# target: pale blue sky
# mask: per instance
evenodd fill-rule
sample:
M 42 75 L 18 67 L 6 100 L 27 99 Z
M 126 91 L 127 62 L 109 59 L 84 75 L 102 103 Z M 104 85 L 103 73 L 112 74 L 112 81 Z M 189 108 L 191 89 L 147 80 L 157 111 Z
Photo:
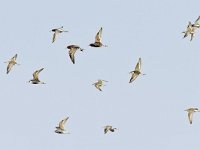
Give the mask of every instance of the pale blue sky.
M 187 114 L 184 110 L 189 107 L 200 107 L 200 66 L 200 52 L 199 48 L 200 38 L 199 30 L 191 43 L 188 38 L 183 39 L 183 33 L 189 21 L 194 22 L 200 14 L 200 1 L 196 0 L 153 0 L 149 1 L 141 0 L 105 0 L 97 1 L 93 0 L 49 1 L 41 1 L 37 0 L 30 2 L 24 0 L 14 1 L 8 0 L 1 3 L 0 10 L 1 25 L 0 48 L 0 55 L 1 93 L 0 116 L 1 120 L 0 137 L 0 149 L 13 150 L 45 150 L 64 150 L 68 149 L 79 150 L 100 150 L 104 149 L 127 150 L 159 150 L 199 148 L 200 114 L 196 113 L 192 126 L 188 121 Z M 140 56 L 142 60 L 142 71 L 148 75 L 138 77 L 132 84 L 128 83 L 131 76 L 129 72 L 133 70 Z M 68 50 L 64 48 L 70 44 L 76 44 L 83 47 L 85 51 L 76 53 L 76 64 L 73 65 L 68 55 Z M 102 42 L 109 46 L 106 48 L 92 48 L 87 45 L 93 42 L 96 32 L 103 26 Z M 59 121 L 66 116 L 70 116 L 65 128 L 72 134 L 68 135 L 59 135 L 53 132 Z M 40 79 L 48 84 L 42 85 L 34 85 L 27 83 L 32 77 L 34 70 L 44 68 L 40 75 Z M 21 66 L 14 66 L 10 73 L 6 75 L 6 64 L 2 63 L 18 53 L 17 61 Z M 60 34 L 55 43 L 51 44 L 52 36 L 51 29 L 62 26 L 70 32 Z M 91 85 L 98 79 L 104 79 L 109 81 L 101 93 Z M 114 133 L 103 134 L 103 125 L 110 124 L 120 129 Z

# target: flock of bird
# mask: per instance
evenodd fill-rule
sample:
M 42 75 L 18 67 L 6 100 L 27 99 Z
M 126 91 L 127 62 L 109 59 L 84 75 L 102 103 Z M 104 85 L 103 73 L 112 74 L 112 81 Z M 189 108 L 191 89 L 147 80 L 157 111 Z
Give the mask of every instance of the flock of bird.
M 189 34 L 190 36 L 190 40 L 191 42 L 195 34 L 196 30 L 196 29 L 200 28 L 200 15 L 193 24 L 189 21 L 189 23 L 188 23 L 186 31 L 181 32 L 184 33 L 183 39 L 184 38 L 186 38 Z M 193 113 L 196 112 L 200 112 L 200 110 L 197 108 L 187 108 L 189 109 L 184 110 L 188 112 L 188 118 L 191 125 L 192 123 Z
M 183 31 L 184 35 L 183 38 L 185 38 L 189 35 L 191 36 L 190 39 L 191 42 L 193 38 L 196 30 L 196 29 L 200 28 L 200 15 L 195 22 L 192 24 L 189 20 L 186 31 Z M 131 83 L 140 75 L 146 75 L 141 72 L 141 67 L 142 61 L 140 57 L 134 69 L 134 70 L 130 72 L 131 76 L 129 83 Z M 99 31 L 97 33 L 95 37 L 95 42 L 90 44 L 89 45 L 89 46 L 94 47 L 107 47 L 107 45 L 104 45 L 101 40 L 102 38 L 102 34 L 103 28 L 101 27 Z M 77 50 L 83 51 L 84 49 L 77 45 L 70 45 L 66 48 L 69 49 L 69 56 L 73 64 L 75 64 L 75 54 Z M 58 127 L 56 127 L 55 133 L 62 134 L 69 134 L 69 132 L 66 132 L 65 127 L 65 123 L 68 121 L 69 117 L 67 117 L 60 121 Z M 46 83 L 39 80 L 39 76 L 40 72 L 45 68 L 41 68 L 41 69 L 34 71 L 33 75 L 33 79 L 29 80 L 29 83 L 36 84 L 44 84 Z M 14 65 L 21 65 L 16 62 L 17 58 L 17 54 L 10 59 L 11 60 L 4 62 L 7 63 L 8 63 L 7 68 L 7 74 L 10 72 Z M 56 40 L 59 34 L 63 33 L 64 32 L 69 32 L 65 30 L 64 30 L 62 25 L 62 27 L 53 29 L 50 31 L 54 33 L 53 34 L 52 42 L 53 44 Z M 189 123 L 192 124 L 193 113 L 196 112 L 200 112 L 200 110 L 197 108 L 187 108 L 189 109 L 184 110 L 188 112 L 188 115 Z M 96 82 L 92 84 L 100 91 L 102 91 L 101 87 L 104 86 L 104 82 L 108 82 L 108 81 L 100 79 Z M 114 128 L 110 125 L 106 125 L 105 127 L 104 125 L 104 134 L 105 134 L 109 131 L 113 132 L 118 128 Z

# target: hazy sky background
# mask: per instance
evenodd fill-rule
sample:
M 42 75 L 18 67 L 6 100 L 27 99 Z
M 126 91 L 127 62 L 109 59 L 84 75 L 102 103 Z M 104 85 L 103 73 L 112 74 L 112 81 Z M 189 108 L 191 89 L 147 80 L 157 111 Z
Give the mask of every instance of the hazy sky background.
M 186 150 L 199 147 L 200 127 L 200 114 L 195 113 L 192 126 L 188 122 L 187 114 L 184 110 L 189 107 L 200 107 L 200 34 L 199 30 L 191 43 L 189 37 L 184 40 L 181 32 L 185 30 L 189 21 L 194 22 L 200 14 L 200 0 L 150 0 L 105 0 L 97 1 L 93 0 L 45 1 L 36 0 L 31 2 L 23 0 L 15 1 L 8 0 L 2 2 L 0 6 L 1 30 L 0 43 L 0 85 L 1 93 L 0 116 L 1 120 L 0 137 L 0 149 L 9 150 L 67 150 L 100 150 L 104 149 L 127 150 L 160 150 L 179 149 Z M 139 57 L 142 57 L 142 71 L 148 75 L 138 77 L 132 84 L 128 83 L 131 76 L 129 72 L 134 69 Z M 84 48 L 84 52 L 77 51 L 75 57 L 76 65 L 71 63 L 66 46 L 72 44 L 76 44 Z M 95 48 L 87 46 L 93 42 L 96 32 L 103 26 L 102 42 L 109 47 Z M 65 128 L 72 134 L 58 135 L 54 131 L 60 120 L 68 116 L 70 116 Z M 48 84 L 42 85 L 33 85 L 26 82 L 32 79 L 33 71 L 45 67 L 40 74 L 40 79 Z M 21 66 L 14 66 L 10 73 L 6 75 L 6 66 L 5 62 L 18 53 L 17 61 Z M 70 32 L 60 34 L 55 43 L 51 43 L 53 33 L 48 31 L 61 26 Z M 110 81 L 99 92 L 92 84 L 98 79 L 104 79 Z M 120 129 L 113 133 L 103 134 L 103 126 L 109 124 Z

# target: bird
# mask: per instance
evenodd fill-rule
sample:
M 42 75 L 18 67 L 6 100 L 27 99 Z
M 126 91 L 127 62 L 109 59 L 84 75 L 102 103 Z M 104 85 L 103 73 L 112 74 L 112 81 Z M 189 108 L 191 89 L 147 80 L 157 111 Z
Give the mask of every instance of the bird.
M 192 123 L 193 113 L 195 112 L 199 112 L 199 109 L 197 108 L 187 108 L 189 109 L 184 110 L 188 112 L 188 118 L 191 125 Z
M 45 68 L 40 68 L 42 69 L 36 70 L 33 74 L 33 79 L 29 80 L 29 83 L 36 84 L 45 84 L 45 83 L 40 81 L 38 77 L 40 72 Z
M 186 31 L 181 32 L 184 33 L 183 39 L 184 38 L 186 38 L 189 34 L 191 36 L 190 41 L 192 41 L 195 33 L 195 31 L 197 27 L 194 27 L 197 25 L 195 25 L 190 22 L 189 21 Z
M 89 46 L 94 47 L 103 47 L 101 46 L 107 47 L 107 45 L 103 45 L 101 41 L 102 36 L 102 32 L 103 28 L 101 27 L 99 31 L 97 33 L 95 37 L 95 42 L 90 44 Z
M 74 65 L 75 63 L 75 56 L 74 56 L 77 50 L 79 49 L 81 51 L 85 50 L 81 48 L 77 45 L 70 45 L 66 47 L 69 49 L 69 55 L 71 60 Z
M 129 83 L 132 83 L 141 73 L 141 75 L 145 75 L 147 74 L 142 74 L 140 70 L 141 70 L 141 59 L 140 57 L 135 67 L 135 70 L 130 72 L 132 75 L 130 80 Z
M 200 15 L 192 26 L 198 28 L 200 28 Z
M 109 82 L 105 80 L 100 80 L 100 78 L 98 81 L 92 84 L 93 85 L 100 91 L 102 91 L 101 87 L 103 86 L 103 81 L 105 82 Z M 105 86 L 105 85 L 104 84 L 104 86 Z
M 63 29 L 63 25 L 62 27 L 53 29 L 50 31 L 54 32 L 53 36 L 52 43 L 55 42 L 56 39 L 58 35 L 59 34 L 63 32 L 69 32 Z
M 67 121 L 69 118 L 68 116 L 67 118 L 65 118 L 59 122 L 59 126 L 57 127 L 56 128 L 55 132 L 59 134 L 67 134 L 65 133 L 69 134 L 69 132 L 66 132 L 65 127 L 64 126 Z
M 16 56 L 14 56 L 8 61 L 7 61 L 3 63 L 8 63 L 7 68 L 7 73 L 6 71 L 7 75 L 11 70 L 13 66 L 17 64 L 17 65 L 21 65 L 16 62 L 17 56 L 17 54 L 14 55 Z
M 104 134 L 105 134 L 109 131 L 113 132 L 118 129 L 116 128 L 114 128 L 110 125 L 108 125 L 104 127 Z

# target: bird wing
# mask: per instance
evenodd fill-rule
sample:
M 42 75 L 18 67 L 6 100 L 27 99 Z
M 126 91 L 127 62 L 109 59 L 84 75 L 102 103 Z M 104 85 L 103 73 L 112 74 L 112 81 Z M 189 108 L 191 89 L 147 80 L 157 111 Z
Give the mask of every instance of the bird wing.
M 188 36 L 189 32 L 188 31 L 185 31 L 181 33 L 185 33 L 184 34 L 183 38 L 186 38 Z
M 191 112 L 188 112 L 188 117 L 190 124 L 192 124 L 193 112 L 189 111 Z
M 135 71 L 139 71 L 140 73 L 141 65 L 141 59 L 140 57 L 135 67 Z
M 102 26 L 96 35 L 95 38 L 95 42 L 101 42 L 102 30 Z
M 39 76 L 39 74 L 44 68 L 39 69 L 41 70 L 37 70 L 33 73 L 33 77 L 34 79 L 39 81 L 38 74 Z
M 11 69 L 14 65 L 14 64 L 11 60 L 7 66 L 7 75 L 9 73 Z
M 112 126 L 108 125 L 106 126 L 105 126 L 104 130 L 104 134 L 106 134 L 111 128 L 112 130 Z
M 70 117 L 68 117 L 64 119 L 59 122 L 59 128 L 62 130 L 64 130 L 64 126 L 66 122 L 69 118 Z
M 194 25 L 194 26 L 198 28 L 200 27 L 200 15 L 195 22 Z
M 75 63 L 75 55 L 76 49 L 72 48 L 69 50 L 69 55 L 71 60 L 73 63 L 74 65 Z
M 104 134 L 105 134 L 109 131 L 108 130 L 106 127 L 104 130 Z
M 57 36 L 58 36 L 59 32 L 60 31 L 56 30 L 53 35 L 52 43 L 55 41 Z
M 194 36 L 194 33 L 191 33 L 191 36 L 190 41 L 192 41 Z
M 133 82 L 138 76 L 138 74 L 137 74 L 134 72 L 133 72 L 130 80 L 129 83 Z

